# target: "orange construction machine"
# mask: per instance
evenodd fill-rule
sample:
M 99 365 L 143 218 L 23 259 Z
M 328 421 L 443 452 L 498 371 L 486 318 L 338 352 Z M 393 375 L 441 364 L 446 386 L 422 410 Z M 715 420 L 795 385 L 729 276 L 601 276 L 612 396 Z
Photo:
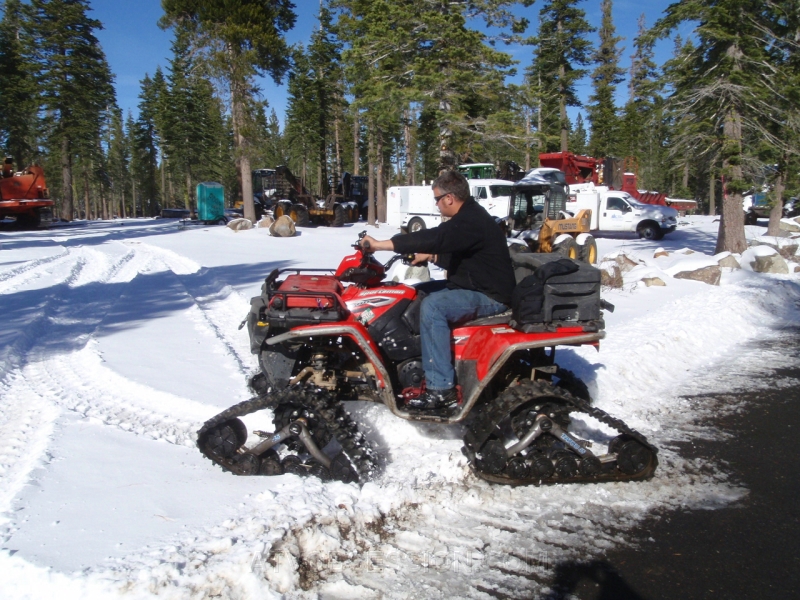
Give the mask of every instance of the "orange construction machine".
M 30 166 L 19 172 L 14 172 L 12 158 L 5 158 L 2 167 L 2 176 L 0 180 L 0 218 L 13 217 L 19 226 L 32 229 L 49 227 L 52 221 L 53 211 L 53 202 L 50 198 L 44 175 L 43 169 L 38 166 Z
M 563 171 L 568 185 L 586 183 L 608 186 L 609 189 L 628 192 L 634 199 L 646 204 L 668 206 L 684 212 L 697 209 L 697 202 L 693 200 L 668 198 L 666 194 L 658 192 L 639 190 L 637 183 L 638 164 L 635 158 L 631 157 L 622 160 L 615 158 L 598 159 L 587 156 L 576 155 L 570 152 L 556 152 L 539 154 L 540 163 L 542 167 L 554 168 Z

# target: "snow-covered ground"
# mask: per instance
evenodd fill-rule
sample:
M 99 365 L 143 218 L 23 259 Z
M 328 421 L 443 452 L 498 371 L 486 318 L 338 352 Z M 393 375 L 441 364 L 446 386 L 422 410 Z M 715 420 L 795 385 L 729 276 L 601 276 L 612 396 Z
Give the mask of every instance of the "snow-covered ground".
M 590 348 L 559 349 L 559 362 L 586 380 L 597 405 L 647 435 L 662 450 L 655 479 L 642 483 L 512 488 L 487 484 L 471 475 L 461 453 L 461 428 L 405 423 L 377 404 L 351 403 L 347 406 L 388 463 L 380 476 L 362 487 L 293 476 L 237 478 L 210 464 L 194 447 L 195 432 L 208 417 L 249 396 L 244 380 L 257 368 L 241 323 L 266 274 L 280 266 L 335 267 L 365 226 L 303 228 L 295 238 L 270 238 L 266 229 L 235 232 L 221 226 L 179 230 L 175 220 L 138 220 L 73 224 L 43 232 L 0 232 L 0 598 L 452 598 L 527 597 L 545 590 L 554 567 L 563 560 L 589 558 L 626 541 L 626 532 L 652 510 L 727 505 L 747 494 L 710 460 L 681 458 L 677 442 L 725 436 L 703 422 L 712 413 L 741 408 L 706 404 L 689 395 L 753 385 L 753 374 L 778 367 L 782 358 L 757 349 L 752 343 L 800 323 L 800 274 L 772 275 L 723 268 L 720 286 L 671 277 L 680 271 L 711 264 L 718 223 L 707 217 L 690 217 L 661 242 L 649 242 L 625 236 L 598 239 L 600 256 L 623 252 L 643 262 L 625 275 L 625 287 L 603 292 L 617 310 L 606 314 L 607 334 L 599 353 Z M 369 233 L 380 240 L 397 232 L 384 226 Z M 639 279 L 658 276 L 667 285 L 646 287 Z M 764 234 L 764 227 L 747 227 L 749 238 Z M 653 258 L 659 247 L 670 255 Z

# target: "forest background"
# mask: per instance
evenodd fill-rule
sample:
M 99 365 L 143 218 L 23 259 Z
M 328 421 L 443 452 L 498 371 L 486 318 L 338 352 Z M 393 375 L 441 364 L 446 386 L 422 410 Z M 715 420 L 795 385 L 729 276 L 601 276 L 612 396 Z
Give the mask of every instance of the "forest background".
M 87 0 L 3 0 L 0 27 L 0 147 L 17 165 L 42 164 L 59 214 L 65 219 L 157 215 L 162 207 L 193 206 L 196 183 L 211 180 L 223 182 L 230 200 L 252 197 L 250 170 L 287 164 L 313 194 L 326 196 L 344 172 L 369 176 L 373 218 L 383 218 L 387 186 L 430 182 L 441 170 L 466 162 L 515 162 L 525 169 L 536 167 L 539 152 L 564 150 L 601 157 L 630 158 L 642 187 L 698 200 L 702 211 L 714 214 L 724 201 L 740 207 L 743 193 L 767 184 L 774 202 L 799 193 L 800 5 L 796 0 L 682 0 L 667 6 L 662 14 L 641 14 L 635 31 L 616 31 L 612 0 L 549 0 L 542 2 L 494 0 L 326 0 L 294 4 L 287 0 L 163 0 L 157 25 L 172 36 L 169 58 L 140 81 L 137 110 L 123 112 L 117 100 L 115 78 L 97 35 L 102 29 Z M 725 228 L 736 232 L 724 249 L 737 250 L 741 209 L 723 211 L 722 242 Z M 286 105 L 281 118 L 268 101 L 277 84 L 286 82 Z M 306 40 L 291 36 L 300 12 L 305 23 L 312 12 L 317 18 Z M 671 55 L 657 62 L 655 48 L 666 40 L 672 44 Z M 586 7 L 600 18 L 587 20 Z

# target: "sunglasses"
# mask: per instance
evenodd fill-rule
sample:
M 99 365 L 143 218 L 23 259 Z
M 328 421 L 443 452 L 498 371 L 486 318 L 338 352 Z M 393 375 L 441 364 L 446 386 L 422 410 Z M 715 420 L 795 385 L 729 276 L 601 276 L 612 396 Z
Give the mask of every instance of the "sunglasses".
M 435 204 L 438 204 L 439 201 L 446 196 L 450 194 L 450 192 L 437 196 L 434 196 Z

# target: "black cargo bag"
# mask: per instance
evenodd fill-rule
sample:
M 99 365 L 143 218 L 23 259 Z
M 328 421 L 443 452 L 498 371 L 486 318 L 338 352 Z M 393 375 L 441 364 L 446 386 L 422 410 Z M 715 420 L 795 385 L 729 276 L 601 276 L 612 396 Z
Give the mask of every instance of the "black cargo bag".
M 600 309 L 600 271 L 593 266 L 554 254 L 524 253 L 513 253 L 512 259 L 518 283 L 512 295 L 512 326 L 526 332 L 547 331 L 562 326 L 581 326 L 586 331 L 596 331 L 603 328 Z

